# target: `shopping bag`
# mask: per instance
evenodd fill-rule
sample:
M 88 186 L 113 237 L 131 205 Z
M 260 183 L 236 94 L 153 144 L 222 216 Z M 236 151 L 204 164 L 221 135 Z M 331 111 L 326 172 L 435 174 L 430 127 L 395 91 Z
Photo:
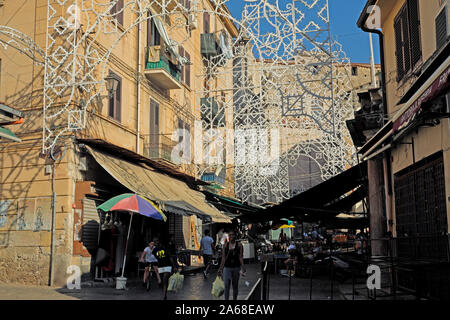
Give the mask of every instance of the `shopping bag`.
M 173 274 L 169 279 L 168 283 L 168 287 L 167 290 L 170 291 L 176 291 L 176 275 L 178 274 Z
M 184 275 L 182 275 L 179 271 L 175 276 L 175 291 L 178 291 L 182 289 L 184 280 Z
M 214 297 L 218 298 L 223 295 L 225 289 L 224 282 L 219 276 L 218 276 L 214 282 L 213 285 L 211 293 Z

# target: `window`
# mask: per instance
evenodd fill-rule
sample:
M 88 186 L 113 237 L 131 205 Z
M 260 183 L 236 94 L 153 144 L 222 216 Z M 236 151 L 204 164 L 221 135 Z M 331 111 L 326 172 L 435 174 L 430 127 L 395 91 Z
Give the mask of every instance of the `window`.
M 192 86 L 191 85 L 191 70 L 190 59 L 190 55 L 186 50 L 185 52 L 185 56 L 188 60 L 189 62 L 190 63 L 185 65 L 185 82 L 188 87 Z
M 152 18 L 151 19 L 151 14 L 149 11 L 148 15 L 149 19 L 147 21 L 147 46 L 157 46 L 161 44 L 161 40 L 159 32 Z
M 159 145 L 159 104 L 156 100 L 150 99 L 150 145 L 155 146 Z
M 109 102 L 108 115 L 112 118 L 120 122 L 121 120 L 121 85 L 122 81 L 121 78 L 116 75 L 120 80 L 119 81 L 118 86 L 116 92 L 114 92 L 113 96 L 109 98 Z M 115 75 L 114 73 L 110 71 L 110 73 Z
M 182 83 L 186 84 L 186 86 L 190 87 L 191 85 L 191 68 L 190 64 L 186 64 L 181 66 L 181 75 L 180 79 Z M 184 48 L 180 46 L 179 49 L 179 54 L 181 57 L 185 57 L 190 63 L 190 55 Z
M 436 50 L 438 50 L 446 43 L 448 35 L 447 16 L 447 7 L 444 7 L 435 20 L 436 34 Z
M 183 120 L 179 118 L 178 119 L 178 128 L 176 129 L 179 129 L 184 130 L 185 129 L 185 125 Z M 179 137 L 179 142 L 182 142 L 184 137 L 185 136 L 181 135 Z M 184 132 L 183 133 L 184 135 Z
M 204 29 L 205 30 L 203 30 L 205 34 L 211 33 L 210 32 L 210 17 L 209 13 L 205 12 L 204 13 L 203 21 Z
M 399 82 L 410 72 L 416 67 L 417 63 L 421 60 L 422 56 L 420 33 L 420 24 L 418 0 L 408 0 L 405 5 L 404 5 L 395 19 L 394 23 L 394 27 L 396 46 L 397 68 L 397 81 Z
M 182 5 L 188 10 L 191 8 L 191 0 L 181 0 Z
M 120 25 L 123 25 L 124 23 L 124 17 L 123 12 L 124 4 L 124 0 L 118 0 L 111 10 L 111 14 L 114 15 L 117 21 Z M 116 0 L 112 0 L 111 2 L 115 1 Z
M 181 67 L 181 72 L 180 81 L 183 83 L 185 83 L 185 66 L 184 63 Z M 185 57 L 185 51 L 183 47 L 181 45 L 179 48 L 179 54 L 181 57 Z
M 357 76 L 358 74 L 358 67 L 352 67 L 352 76 Z

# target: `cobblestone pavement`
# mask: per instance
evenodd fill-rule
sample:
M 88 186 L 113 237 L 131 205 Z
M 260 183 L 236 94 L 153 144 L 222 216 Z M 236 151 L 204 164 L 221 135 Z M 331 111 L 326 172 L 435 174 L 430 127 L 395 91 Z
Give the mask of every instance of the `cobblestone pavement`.
M 70 290 L 66 288 L 35 287 L 29 286 L 8 285 L 0 284 L 0 299 L 47 299 L 51 300 L 70 299 L 93 300 L 162 300 L 162 291 L 157 284 L 156 279 L 153 280 L 150 292 L 146 291 L 138 280 L 129 283 L 126 290 L 117 290 L 112 287 L 103 287 L 83 288 L 80 290 Z M 183 289 L 177 293 L 168 292 L 168 300 L 216 300 L 211 294 L 212 284 L 216 277 L 216 272 L 214 269 L 206 280 L 201 273 L 190 275 L 185 275 L 185 279 Z M 289 297 L 289 278 L 278 275 L 271 274 L 269 285 L 269 300 L 287 300 Z M 247 276 L 240 279 L 238 300 L 244 300 L 260 276 L 260 264 L 247 265 Z M 291 300 L 309 300 L 310 288 L 310 279 L 305 279 L 291 278 Z M 312 300 L 331 300 L 331 285 L 328 279 L 315 278 L 313 282 Z M 339 293 L 337 283 L 334 284 L 333 300 L 341 300 L 342 298 Z

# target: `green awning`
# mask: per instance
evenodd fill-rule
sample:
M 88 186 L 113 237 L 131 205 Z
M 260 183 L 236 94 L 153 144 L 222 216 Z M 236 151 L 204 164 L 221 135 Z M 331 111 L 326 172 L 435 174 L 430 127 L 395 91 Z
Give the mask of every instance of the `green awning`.
M 4 138 L 15 141 L 16 142 L 21 142 L 23 141 L 19 138 L 12 132 L 8 129 L 0 126 L 0 138 Z

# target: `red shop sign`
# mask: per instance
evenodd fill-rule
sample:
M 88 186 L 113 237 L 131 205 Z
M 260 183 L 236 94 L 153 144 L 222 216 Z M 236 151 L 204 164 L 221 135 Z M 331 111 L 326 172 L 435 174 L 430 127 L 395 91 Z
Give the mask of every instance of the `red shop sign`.
M 399 130 L 399 128 L 406 124 L 420 111 L 423 104 L 433 99 L 438 96 L 441 92 L 449 86 L 448 77 L 450 73 L 450 65 L 427 89 L 394 123 L 393 128 L 394 133 Z

